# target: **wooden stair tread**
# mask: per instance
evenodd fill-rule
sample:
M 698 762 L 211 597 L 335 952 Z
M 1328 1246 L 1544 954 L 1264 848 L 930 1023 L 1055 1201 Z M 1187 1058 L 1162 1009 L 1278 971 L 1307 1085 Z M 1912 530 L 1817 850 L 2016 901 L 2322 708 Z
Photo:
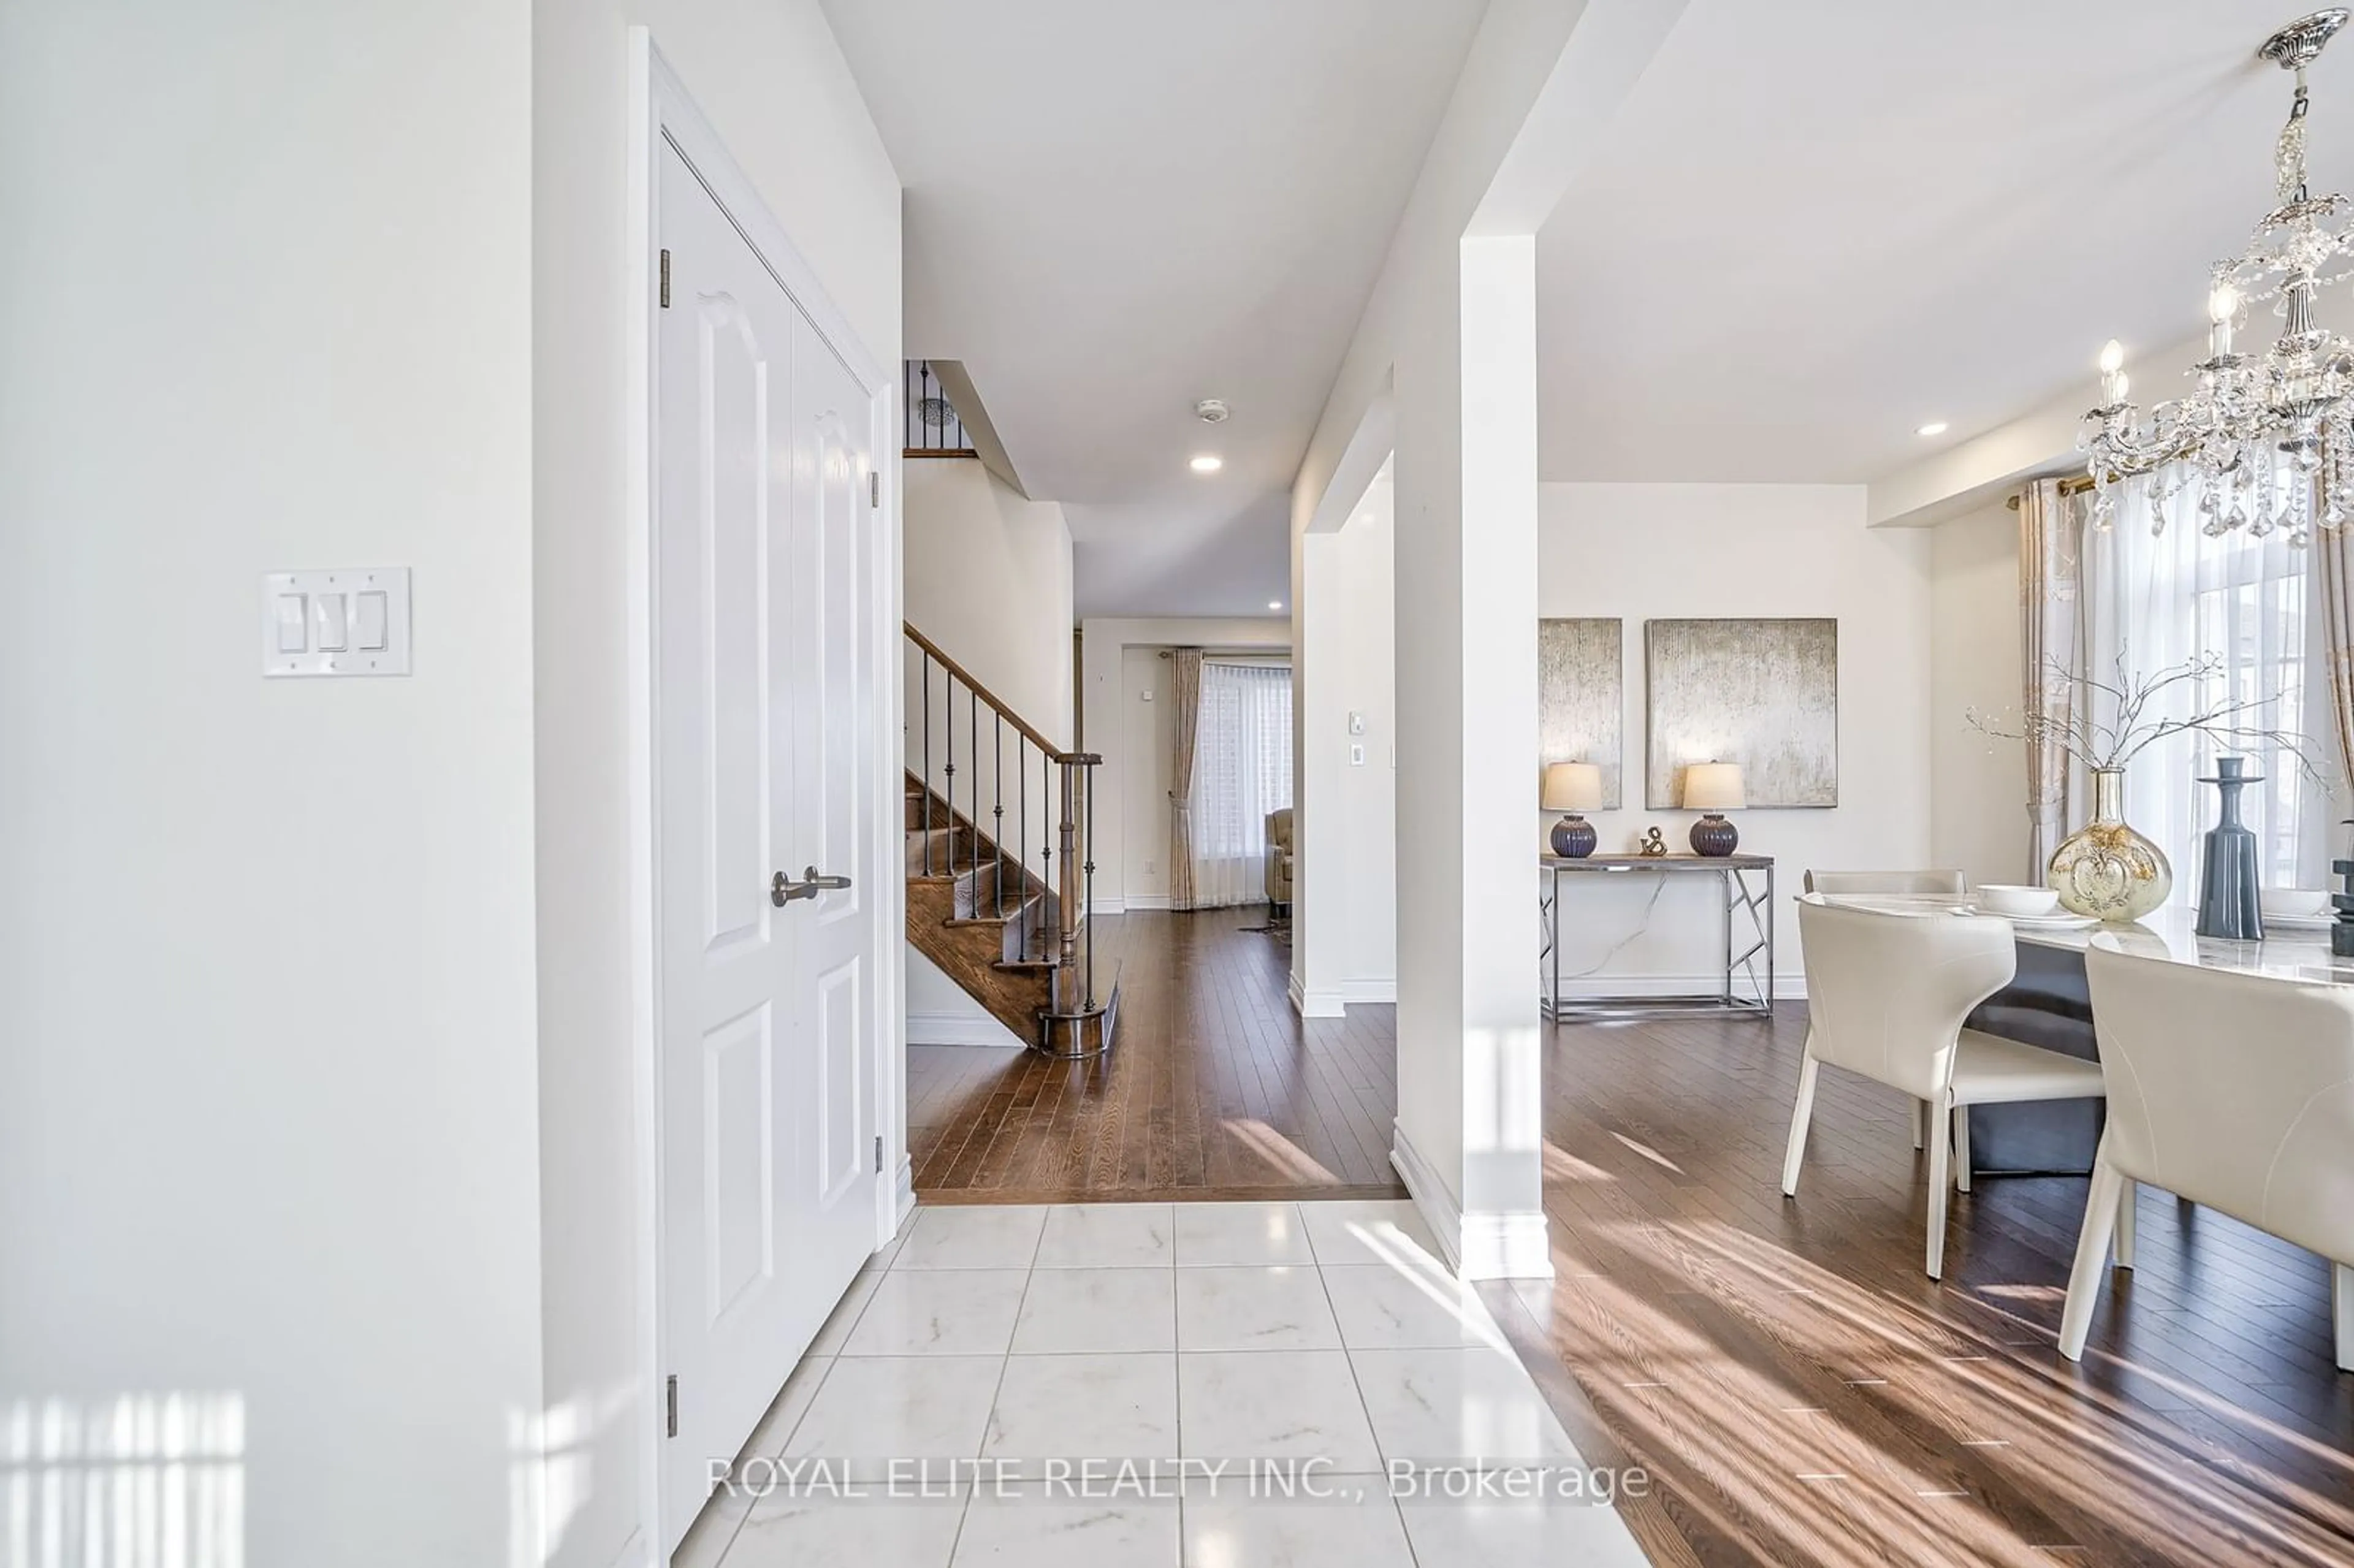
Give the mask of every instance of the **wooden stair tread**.
M 1034 911 L 1042 908 L 1044 901 L 1042 895 L 1033 894 L 1001 913 L 991 910 L 979 911 L 970 916 L 952 916 L 944 923 L 950 926 L 1001 926 L 1025 918 Z

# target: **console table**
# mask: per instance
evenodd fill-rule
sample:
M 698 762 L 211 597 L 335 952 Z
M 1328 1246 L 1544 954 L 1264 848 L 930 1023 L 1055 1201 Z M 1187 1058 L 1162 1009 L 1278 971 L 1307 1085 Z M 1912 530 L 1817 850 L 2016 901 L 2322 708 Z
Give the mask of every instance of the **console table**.
M 1578 858 L 1541 855 L 1543 946 L 1540 956 L 1546 980 L 1540 1008 L 1544 1018 L 1559 1022 L 1585 1018 L 1616 1018 L 1701 1012 L 1769 1017 L 1775 984 L 1774 906 L 1775 862 L 1771 856 L 1737 853 L 1730 856 L 1668 855 L 1598 855 Z M 1722 883 L 1723 984 L 1717 992 L 1678 996 L 1606 995 L 1565 997 L 1562 991 L 1560 936 L 1565 879 L 1639 876 L 1715 875 Z

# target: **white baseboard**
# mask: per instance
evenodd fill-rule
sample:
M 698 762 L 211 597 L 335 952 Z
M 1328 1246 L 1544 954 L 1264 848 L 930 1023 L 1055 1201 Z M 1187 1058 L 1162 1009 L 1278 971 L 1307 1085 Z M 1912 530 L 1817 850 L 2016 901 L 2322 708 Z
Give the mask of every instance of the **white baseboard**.
M 1724 981 L 1721 972 L 1704 974 L 1668 975 L 1606 974 L 1563 978 L 1561 994 L 1565 999 L 1594 997 L 1650 998 L 1719 994 Z M 1807 993 L 1803 971 L 1777 973 L 1773 994 L 1776 1000 L 1804 1000 Z M 1753 994 L 1744 980 L 1736 982 L 1736 995 Z M 1540 976 L 1539 992 L 1551 977 L 1549 969 Z
M 1338 1018 L 1345 1016 L 1344 994 L 1337 989 L 1309 991 L 1304 988 L 1297 971 L 1288 976 L 1287 989 L 1288 997 L 1296 1012 L 1304 1018 Z
M 1090 914 L 1107 916 L 1122 914 L 1130 906 L 1122 896 L 1102 895 L 1092 899 L 1087 906 Z
M 912 1182 L 912 1157 L 903 1153 L 898 1162 L 895 1182 L 893 1234 L 897 1234 L 916 1207 L 917 1200 Z
M 1128 911 L 1165 911 L 1172 908 L 1172 901 L 1167 895 L 1129 895 L 1124 901 L 1124 909 Z
M 1023 1043 L 994 1017 L 984 1014 L 909 1012 L 907 1019 L 907 1038 L 908 1044 L 1023 1048 Z
M 1394 1144 L 1391 1160 L 1450 1266 L 1464 1280 L 1553 1277 L 1546 1217 L 1542 1212 L 1465 1215 L 1451 1190 L 1412 1144 L 1402 1125 L 1394 1124 Z
M 1396 981 L 1393 979 L 1347 980 L 1336 987 L 1310 989 L 1304 986 L 1296 971 L 1288 978 L 1288 991 L 1294 1009 L 1303 1017 L 1322 1018 L 1343 1017 L 1349 1005 L 1394 1004 L 1396 999 Z

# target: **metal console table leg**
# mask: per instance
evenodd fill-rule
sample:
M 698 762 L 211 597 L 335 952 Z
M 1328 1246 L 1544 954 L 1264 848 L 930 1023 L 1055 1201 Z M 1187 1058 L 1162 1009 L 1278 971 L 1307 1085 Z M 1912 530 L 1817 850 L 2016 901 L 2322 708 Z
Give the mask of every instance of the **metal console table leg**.
M 1776 871 L 1772 856 L 1738 854 L 1730 857 L 1668 856 L 1539 857 L 1543 875 L 1540 888 L 1542 1016 L 1550 1021 L 1707 1012 L 1770 1017 L 1776 981 L 1775 915 Z M 1723 971 L 1715 991 L 1676 996 L 1598 995 L 1567 999 L 1562 990 L 1564 877 L 1575 873 L 1624 873 L 1637 870 L 1667 878 L 1684 873 L 1714 874 L 1721 889 L 1720 927 Z

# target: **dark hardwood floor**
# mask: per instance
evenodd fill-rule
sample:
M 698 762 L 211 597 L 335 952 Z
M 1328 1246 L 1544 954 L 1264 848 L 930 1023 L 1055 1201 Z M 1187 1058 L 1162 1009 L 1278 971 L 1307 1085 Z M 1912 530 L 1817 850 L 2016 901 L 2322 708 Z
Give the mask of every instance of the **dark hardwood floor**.
M 2354 1564 L 2354 1379 L 2331 1364 L 2327 1272 L 2320 1261 L 2217 1213 L 2142 1193 L 2137 1269 L 2111 1277 L 2081 1366 L 2059 1358 L 2053 1341 L 2086 1184 L 2080 1179 L 1985 1179 L 1955 1203 L 1942 1285 L 1922 1275 L 1925 1160 L 1911 1149 L 1907 1106 L 1894 1092 L 1826 1070 L 1797 1200 L 1779 1196 L 1779 1167 L 1804 1026 L 1803 1007 L 1785 1004 L 1770 1021 L 1680 1019 L 1546 1028 L 1546 1192 L 1557 1278 L 1482 1288 L 1592 1464 L 1642 1467 L 1652 1487 L 1620 1507 L 1646 1550 L 1663 1563 Z M 1106 928 L 1128 966 L 1121 1042 L 1110 1064 L 1081 1066 L 960 1047 L 915 1053 L 909 1117 L 920 1192 L 931 1202 L 1280 1194 L 1304 1198 L 1389 1188 L 1385 1157 L 1394 1107 L 1394 1012 L 1383 1007 L 1303 1024 L 1284 995 L 1288 953 L 1247 915 L 1127 916 Z
M 1387 1162 L 1394 1115 L 1394 1022 L 1391 1007 L 1354 1008 L 1347 1020 L 1300 1020 L 1288 1001 L 1288 938 L 1248 927 L 1267 925 L 1265 906 L 1191 914 L 1142 913 L 1098 918 L 1098 974 L 1118 965 L 1122 995 L 1116 1047 L 1104 1062 L 1055 1062 L 1032 1054 L 964 1047 L 910 1047 L 908 1065 L 909 1141 L 917 1190 L 927 1202 L 1405 1195 Z
M 1589 1462 L 1644 1465 L 1665 1488 L 1628 1517 L 1654 1559 L 1673 1563 L 2354 1563 L 2354 1377 L 2333 1368 L 2327 1268 L 2320 1260 L 2217 1213 L 2145 1190 L 2138 1204 L 2137 1267 L 2111 1277 L 2081 1366 L 2058 1356 L 2055 1333 L 2087 1186 L 2084 1178 L 1983 1179 L 1955 1201 L 1942 1285 L 1923 1275 L 1926 1160 L 1912 1149 L 1908 1105 L 1893 1090 L 1826 1070 L 1797 1200 L 1780 1197 L 1779 1174 L 1805 1023 L 1803 1006 L 1784 1004 L 1771 1021 L 1681 1019 L 1547 1031 L 1545 1192 L 1558 1277 L 1485 1293 L 1530 1349 L 1547 1348 L 1574 1378 L 1553 1385 Z

